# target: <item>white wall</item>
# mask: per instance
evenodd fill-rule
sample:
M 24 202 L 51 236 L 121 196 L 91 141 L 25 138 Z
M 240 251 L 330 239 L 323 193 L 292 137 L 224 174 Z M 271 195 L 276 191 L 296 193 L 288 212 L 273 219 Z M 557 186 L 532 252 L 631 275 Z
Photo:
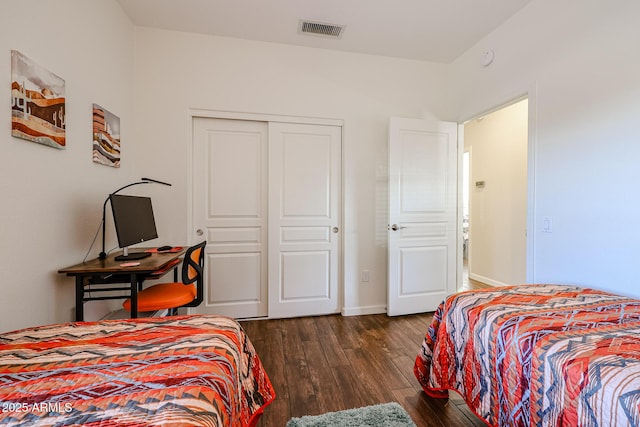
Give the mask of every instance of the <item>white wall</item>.
M 471 157 L 469 235 L 469 278 L 493 285 L 521 284 L 526 282 L 526 231 L 527 209 L 527 131 L 528 115 L 527 100 L 522 100 L 492 113 L 466 123 L 464 127 L 464 138 L 465 150 L 469 150 Z M 474 184 L 479 181 L 484 181 L 484 187 L 478 187 Z
M 637 225 L 640 206 L 638 195 L 640 144 L 640 49 L 638 51 L 640 3 L 634 0 L 569 0 L 563 1 L 535 0 L 524 9 L 453 63 L 450 71 L 458 89 L 451 107 L 459 119 L 466 119 L 531 90 L 530 104 L 536 124 L 533 133 L 535 172 L 534 230 L 529 230 L 534 239 L 533 281 L 540 282 L 574 283 L 640 296 L 640 288 L 637 283 L 637 264 L 640 229 Z M 479 59 L 487 48 L 496 52 L 495 62 L 486 68 L 480 66 Z M 553 222 L 553 233 L 541 233 L 541 219 L 549 215 Z
M 67 0 L 45 1 L 22 0 L 18 1 L 3 1 L 0 7 L 0 79 L 4 101 L 0 103 L 0 158 L 0 195 L 2 199 L 0 211 L 0 332 L 28 326 L 73 320 L 74 281 L 57 273 L 58 269 L 80 262 L 89 248 L 100 221 L 102 204 L 107 194 L 135 176 L 134 165 L 126 157 L 131 153 L 132 105 L 131 99 L 133 56 L 132 37 L 133 27 L 116 2 L 109 0 Z M 66 150 L 59 150 L 11 136 L 11 116 L 10 93 L 12 48 L 19 51 L 66 81 Z M 121 117 L 124 159 L 122 168 L 114 169 L 92 163 L 92 103 L 98 103 Z M 95 257 L 99 251 L 96 247 L 91 255 Z
M 148 175 L 172 182 L 177 193 L 172 198 L 158 197 L 153 200 L 160 219 L 159 232 L 167 242 L 186 242 L 192 237 L 187 230 L 190 128 L 189 109 L 201 109 L 344 119 L 344 275 L 345 295 L 344 306 L 349 313 L 384 311 L 386 305 L 387 145 L 389 117 L 440 118 L 448 98 L 445 88 L 447 66 L 388 58 L 143 28 L 136 28 L 135 47 L 135 95 L 136 139 L 145 143 L 144 151 L 138 153 Z M 360 270 L 370 270 L 370 283 L 360 283 Z

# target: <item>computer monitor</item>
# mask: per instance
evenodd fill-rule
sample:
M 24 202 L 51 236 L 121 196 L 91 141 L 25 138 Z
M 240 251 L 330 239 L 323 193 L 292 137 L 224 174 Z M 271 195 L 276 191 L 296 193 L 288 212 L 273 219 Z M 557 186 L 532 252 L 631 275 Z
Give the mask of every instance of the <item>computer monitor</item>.
M 124 249 L 123 255 L 119 255 L 115 259 L 119 261 L 124 260 L 141 259 L 151 255 L 147 252 L 128 253 L 128 246 L 154 239 L 158 237 L 155 222 L 151 201 L 149 197 L 145 197 L 111 194 L 110 199 L 114 221 L 119 247 Z

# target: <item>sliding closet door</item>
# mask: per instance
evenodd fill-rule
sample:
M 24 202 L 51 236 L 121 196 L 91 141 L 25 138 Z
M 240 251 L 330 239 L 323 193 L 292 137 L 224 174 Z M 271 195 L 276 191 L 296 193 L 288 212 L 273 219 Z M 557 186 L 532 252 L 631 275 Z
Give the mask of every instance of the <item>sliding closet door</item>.
M 340 207 L 341 165 L 341 127 L 335 126 L 282 123 L 269 123 L 269 317 L 290 317 L 334 313 L 339 311 L 339 253 L 341 229 Z
M 263 317 L 288 317 L 335 313 L 340 311 L 339 283 L 341 220 L 341 126 L 207 118 L 194 118 L 193 135 L 193 241 L 207 240 L 205 267 L 205 292 L 203 304 L 190 312 L 220 314 L 236 318 Z
M 267 316 L 267 190 L 268 128 L 266 122 L 204 118 L 195 118 L 193 132 L 193 211 L 194 241 L 207 240 L 205 264 L 205 301 L 192 312 L 226 315 L 235 318 L 260 317 Z

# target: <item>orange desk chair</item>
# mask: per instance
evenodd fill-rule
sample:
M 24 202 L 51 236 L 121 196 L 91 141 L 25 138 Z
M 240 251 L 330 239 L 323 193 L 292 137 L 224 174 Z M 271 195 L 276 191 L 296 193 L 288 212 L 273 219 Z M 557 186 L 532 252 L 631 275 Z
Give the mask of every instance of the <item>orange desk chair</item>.
M 202 242 L 189 248 L 185 253 L 182 270 L 182 282 L 161 283 L 153 285 L 138 292 L 137 297 L 138 312 L 144 312 L 168 309 L 170 315 L 175 315 L 178 307 L 194 307 L 200 305 L 203 300 L 203 288 L 204 284 L 203 277 L 204 255 L 204 249 L 206 245 L 206 241 Z M 131 311 L 131 300 L 127 299 L 122 305 L 126 310 Z

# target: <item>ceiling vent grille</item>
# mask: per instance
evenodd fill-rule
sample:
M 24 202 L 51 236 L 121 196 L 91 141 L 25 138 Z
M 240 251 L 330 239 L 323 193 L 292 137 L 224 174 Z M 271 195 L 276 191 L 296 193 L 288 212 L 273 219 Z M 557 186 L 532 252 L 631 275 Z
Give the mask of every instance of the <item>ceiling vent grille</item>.
M 301 20 L 299 27 L 299 33 L 304 34 L 313 35 L 336 39 L 340 39 L 341 38 L 345 28 L 345 26 L 324 23 L 316 22 L 305 20 Z

